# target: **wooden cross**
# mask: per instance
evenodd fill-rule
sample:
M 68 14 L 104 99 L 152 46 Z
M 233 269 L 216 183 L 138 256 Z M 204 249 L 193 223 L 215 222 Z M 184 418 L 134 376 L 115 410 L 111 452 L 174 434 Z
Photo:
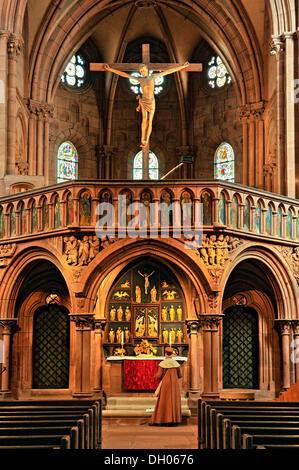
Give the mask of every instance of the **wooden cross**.
M 142 63 L 146 65 L 150 71 L 162 72 L 166 72 L 176 67 L 183 66 L 183 64 L 169 63 L 150 63 L 150 44 L 142 44 Z M 107 65 L 111 66 L 110 67 L 122 72 L 127 72 L 138 71 L 140 67 L 141 63 L 112 63 Z M 143 160 L 143 179 L 148 180 L 149 178 L 149 151 L 150 147 L 148 142 L 147 144 L 142 146 Z M 202 72 L 202 64 L 193 63 L 183 69 L 184 71 L 193 72 Z M 90 71 L 106 71 L 105 67 L 106 63 L 90 63 Z

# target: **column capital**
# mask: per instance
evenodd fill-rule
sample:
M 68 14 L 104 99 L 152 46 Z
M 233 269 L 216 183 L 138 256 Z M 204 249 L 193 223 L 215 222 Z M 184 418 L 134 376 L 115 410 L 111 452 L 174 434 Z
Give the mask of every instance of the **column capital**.
M 288 31 L 289 32 L 284 32 L 282 36 L 284 40 L 295 39 L 296 35 L 296 32 Z
M 7 30 L 0 30 L 0 39 L 8 39 L 10 37 L 11 33 Z
M 15 318 L 0 318 L 0 326 L 4 329 L 5 333 L 9 334 L 13 334 L 17 329 L 17 319 Z
M 73 314 L 69 314 L 70 320 L 74 322 L 75 322 L 76 328 L 81 330 L 86 329 L 93 329 L 94 323 L 94 314 L 92 313 L 71 313 Z
M 218 328 L 223 316 L 223 314 L 205 314 L 200 316 L 200 321 L 203 328 L 210 330 L 218 330 Z
M 11 58 L 17 58 L 20 54 L 22 50 L 24 43 L 24 41 L 22 37 L 17 35 L 11 34 L 8 38 L 7 46 L 8 54 Z
M 276 55 L 277 58 L 281 57 L 285 51 L 285 40 L 283 36 L 272 36 L 272 41 L 270 47 L 271 45 L 270 55 Z
M 294 320 L 293 322 L 292 320 L 292 325 L 294 333 L 297 336 L 299 336 L 299 320 Z
M 283 320 L 279 319 L 274 321 L 282 336 L 283 335 L 290 335 L 292 324 L 292 320 L 282 319 Z
M 193 334 L 197 334 L 198 330 L 199 330 L 201 325 L 199 320 L 197 319 L 193 319 L 195 320 L 186 320 L 185 323 L 187 327 L 188 334 L 192 335 Z
M 96 332 L 100 332 L 104 331 L 107 321 L 106 319 L 100 318 L 94 318 L 93 322 L 94 324 L 94 328 Z
M 261 101 L 253 103 L 249 103 L 241 106 L 238 108 L 239 112 L 239 118 L 244 121 L 247 121 L 251 119 L 261 119 L 265 110 L 265 101 L 261 100 Z
M 27 99 L 26 102 L 27 107 L 31 114 L 35 115 L 41 118 L 48 119 L 54 116 L 54 106 L 51 105 L 47 103 L 43 102 L 35 101 L 37 100 Z
M 103 147 L 102 145 L 102 148 L 104 152 L 105 156 L 110 158 L 114 156 L 117 150 L 117 148 L 113 146 L 108 145 L 104 145 Z

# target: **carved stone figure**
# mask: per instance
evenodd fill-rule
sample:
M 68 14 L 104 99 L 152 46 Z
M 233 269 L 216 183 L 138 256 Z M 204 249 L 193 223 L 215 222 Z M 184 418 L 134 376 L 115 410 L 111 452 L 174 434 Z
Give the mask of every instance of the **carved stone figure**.
M 175 319 L 175 310 L 172 304 L 171 307 L 169 311 L 170 321 L 174 321 Z
M 177 309 L 177 319 L 178 321 L 182 321 L 182 312 L 183 314 L 181 306 L 179 305 Z
M 120 327 L 118 327 L 116 333 L 116 339 L 117 341 L 115 342 L 119 343 L 122 343 L 122 331 Z
M 89 259 L 89 241 L 88 236 L 84 236 L 82 241 L 78 240 L 79 246 L 79 250 L 78 254 L 79 260 L 79 266 L 88 265 Z
M 152 288 L 150 293 L 151 295 L 151 302 L 157 302 L 157 291 L 155 286 L 152 287 L 154 288 Z
M 65 237 L 64 239 L 65 247 L 66 260 L 68 264 L 73 265 L 77 265 L 78 263 L 78 243 L 77 239 L 73 236 L 69 237 Z
M 110 321 L 115 321 L 116 315 L 116 310 L 114 306 L 113 305 L 110 311 Z
M 166 343 L 168 343 L 168 330 L 165 328 L 164 327 L 162 334 L 163 338 L 163 342 Z
M 177 339 L 178 344 L 179 343 L 183 343 L 183 333 L 180 327 L 177 331 L 176 335 Z
M 124 333 L 125 339 L 125 343 L 129 343 L 130 341 L 130 332 L 128 328 L 129 327 L 125 327 L 125 331 Z

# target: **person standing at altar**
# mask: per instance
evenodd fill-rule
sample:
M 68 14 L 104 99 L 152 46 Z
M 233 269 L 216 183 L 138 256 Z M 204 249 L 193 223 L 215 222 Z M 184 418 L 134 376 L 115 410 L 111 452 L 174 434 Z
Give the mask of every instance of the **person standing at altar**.
M 166 357 L 163 361 L 159 363 L 158 371 L 155 377 L 161 381 L 159 387 L 158 397 L 153 414 L 151 418 L 150 425 L 174 425 L 179 423 L 182 421 L 181 410 L 181 404 L 180 385 L 179 380 L 182 376 L 181 368 L 178 362 L 172 358 L 174 350 L 170 347 L 165 347 L 165 353 Z

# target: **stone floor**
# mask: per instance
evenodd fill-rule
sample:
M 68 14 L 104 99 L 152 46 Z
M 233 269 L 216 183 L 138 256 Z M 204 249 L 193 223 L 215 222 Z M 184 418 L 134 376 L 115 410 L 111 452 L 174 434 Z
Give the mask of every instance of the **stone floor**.
M 154 426 L 148 426 L 149 420 L 145 418 L 144 419 L 116 418 L 103 418 L 102 437 L 102 449 L 197 449 L 197 418 L 189 418 L 188 421 L 174 427 Z

